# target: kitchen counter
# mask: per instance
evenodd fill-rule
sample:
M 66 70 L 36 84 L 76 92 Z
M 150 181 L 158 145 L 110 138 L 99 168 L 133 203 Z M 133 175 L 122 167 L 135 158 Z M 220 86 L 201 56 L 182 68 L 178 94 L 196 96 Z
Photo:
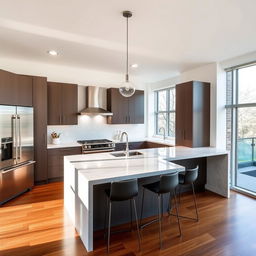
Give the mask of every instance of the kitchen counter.
M 115 181 L 126 180 L 132 178 L 144 179 L 145 178 L 155 177 L 165 173 L 170 173 L 176 171 L 183 171 L 184 167 L 178 164 L 173 163 L 173 161 L 188 159 L 207 158 L 207 178 L 205 188 L 225 197 L 229 197 L 229 155 L 227 151 L 210 147 L 202 148 L 172 147 L 165 147 L 161 148 L 157 148 L 136 150 L 144 154 L 131 157 L 114 157 L 110 152 L 93 154 L 68 156 L 64 156 L 64 204 L 66 209 L 84 244 L 88 251 L 93 251 L 93 241 L 94 219 L 100 216 L 94 216 L 93 212 L 95 208 L 94 204 L 100 204 L 100 208 L 102 213 L 102 204 L 104 204 L 105 197 L 96 188 L 100 188 L 106 184 Z M 94 196 L 98 196 L 96 202 Z M 105 193 L 103 188 L 102 193 Z
M 169 146 L 174 146 L 175 144 L 176 143 L 172 140 L 167 139 L 165 140 L 164 140 L 160 138 L 153 137 L 151 138 L 144 138 L 132 140 L 129 141 L 129 143 L 139 142 L 146 141 L 150 142 L 163 144 Z M 47 149 L 53 149 L 73 147 L 78 147 L 82 145 L 76 142 L 66 142 L 57 145 L 49 143 L 48 142 Z M 113 140 L 113 142 L 117 144 L 120 143 L 125 143 L 125 142 Z
M 66 142 L 68 143 L 63 143 L 59 144 L 55 145 L 57 144 L 47 144 L 47 149 L 53 149 L 64 148 L 77 147 L 81 147 L 81 144 L 80 144 L 76 142 L 68 142 L 70 143 Z

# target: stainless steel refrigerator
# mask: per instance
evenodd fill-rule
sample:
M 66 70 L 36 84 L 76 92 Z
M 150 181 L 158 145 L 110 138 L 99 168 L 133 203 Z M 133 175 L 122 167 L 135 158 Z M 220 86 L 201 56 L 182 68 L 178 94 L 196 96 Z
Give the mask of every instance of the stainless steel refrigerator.
M 0 177 L 0 205 L 31 188 L 34 184 L 34 155 L 33 122 L 33 107 L 28 107 L 12 106 L 0 105 Z

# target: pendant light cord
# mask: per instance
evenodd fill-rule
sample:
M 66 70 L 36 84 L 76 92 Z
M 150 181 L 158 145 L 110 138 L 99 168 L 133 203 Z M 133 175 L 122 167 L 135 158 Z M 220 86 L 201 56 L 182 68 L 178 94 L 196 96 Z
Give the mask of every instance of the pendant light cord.
M 127 48 L 126 46 L 126 80 L 128 83 L 129 79 L 128 68 L 129 63 L 128 56 L 128 35 L 129 37 L 128 32 L 128 16 L 127 19 L 127 29 L 126 33 L 127 31 L 126 35 L 127 39 L 126 44 Z

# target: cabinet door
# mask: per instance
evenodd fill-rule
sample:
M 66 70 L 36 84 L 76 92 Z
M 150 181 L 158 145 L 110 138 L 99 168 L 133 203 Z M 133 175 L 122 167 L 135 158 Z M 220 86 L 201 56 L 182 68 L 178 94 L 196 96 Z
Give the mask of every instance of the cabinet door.
M 2 70 L 0 70 L 0 104 L 7 105 L 16 105 L 16 75 L 13 73 Z
M 59 83 L 52 82 L 48 82 L 47 91 L 48 111 L 48 125 L 61 125 L 62 121 L 62 110 L 61 91 L 61 84 Z
M 66 148 L 60 149 L 60 174 L 61 176 L 59 177 L 63 177 L 64 175 L 64 156 L 73 155 L 82 154 L 82 152 L 81 147 L 75 147 L 73 148 Z
M 119 89 L 113 88 L 109 89 L 108 88 L 107 95 L 108 99 L 107 100 L 108 111 L 110 111 L 114 114 L 112 115 L 114 116 L 108 117 L 108 123 L 113 124 L 125 124 L 129 123 L 129 99 L 125 97 L 124 97 L 119 93 Z
M 33 96 L 34 118 L 34 154 L 36 163 L 35 164 L 35 182 L 46 181 L 48 177 L 47 176 L 47 79 L 43 77 L 33 77 Z
M 192 147 L 193 145 L 193 83 L 187 83 L 183 85 L 184 89 L 184 93 L 183 97 L 184 101 L 184 112 L 183 121 L 184 127 L 183 125 L 184 133 L 184 146 Z
M 16 82 L 16 105 L 21 106 L 32 106 L 32 93 L 33 95 L 32 89 L 33 83 L 33 79 L 31 76 L 21 75 L 16 75 L 15 84 Z
M 210 146 L 210 84 L 208 83 L 201 82 L 195 81 L 193 87 L 193 147 L 205 147 Z
M 75 147 L 73 148 L 52 149 L 48 149 L 48 179 L 59 179 L 63 178 L 64 172 L 64 156 L 71 155 L 81 154 L 81 147 Z
M 48 169 L 47 171 L 48 175 L 48 179 L 53 179 L 60 178 L 62 174 L 63 177 L 63 173 L 61 171 L 61 165 L 60 167 L 61 162 L 60 159 L 61 159 L 60 155 L 60 151 L 57 149 L 51 149 L 47 151 L 48 153 Z
M 73 84 L 63 84 L 61 85 L 62 95 L 61 93 L 62 99 L 62 115 L 61 119 L 62 121 L 62 125 L 77 125 L 78 123 L 78 118 L 77 114 L 78 110 L 78 89 L 77 85 Z
M 143 124 L 144 122 L 144 91 L 140 90 L 136 90 L 134 95 L 133 96 L 129 98 L 129 120 L 128 120 L 130 124 Z
M 189 83 L 185 83 L 177 85 L 176 86 L 176 139 L 176 145 L 180 145 L 192 147 L 192 114 L 193 110 L 192 101 L 193 97 L 192 82 L 187 82 Z
M 2 70 L 0 70 L 0 104 L 8 105 L 27 106 L 32 106 L 32 77 L 23 75 L 19 75 L 9 72 Z

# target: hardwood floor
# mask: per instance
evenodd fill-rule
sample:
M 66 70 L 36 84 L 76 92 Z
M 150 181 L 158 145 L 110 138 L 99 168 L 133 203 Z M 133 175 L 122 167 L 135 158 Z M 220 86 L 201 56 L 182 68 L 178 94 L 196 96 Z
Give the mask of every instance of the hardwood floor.
M 179 238 L 177 224 L 174 217 L 165 216 L 163 222 L 163 249 L 159 251 L 158 228 L 157 222 L 142 231 L 142 250 L 138 253 L 136 231 L 111 235 L 111 246 L 110 255 L 119 256 L 146 255 L 201 256 L 251 256 L 256 255 L 256 200 L 233 192 L 229 200 L 208 192 L 197 194 L 200 219 L 199 223 L 186 220 L 181 220 L 183 236 Z M 95 251 L 88 254 L 63 209 L 63 182 L 37 186 L 33 190 L 6 204 L 0 208 L 0 256 L 39 256 L 43 255 L 54 256 L 77 256 L 88 255 L 97 256 L 106 254 L 105 242 L 102 237 L 102 232 L 95 232 Z M 193 201 L 189 193 L 182 198 L 181 214 L 193 214 Z

